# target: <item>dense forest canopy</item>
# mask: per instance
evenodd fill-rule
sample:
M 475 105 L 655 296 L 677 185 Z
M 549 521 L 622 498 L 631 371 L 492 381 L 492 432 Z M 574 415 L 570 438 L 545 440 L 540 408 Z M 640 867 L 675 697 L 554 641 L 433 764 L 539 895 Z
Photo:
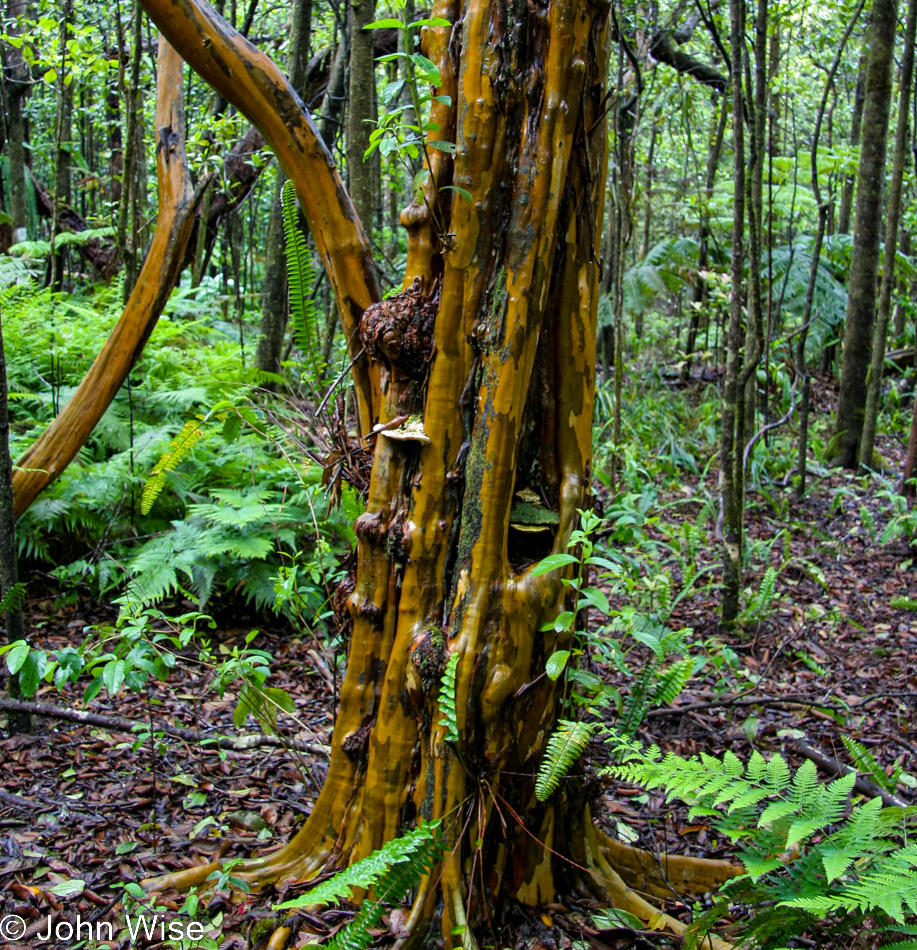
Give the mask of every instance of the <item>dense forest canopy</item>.
M 0 37 L 0 660 L 5 678 L 0 758 L 11 785 L 0 793 L 2 941 L 69 946 L 82 920 L 99 946 L 155 941 L 181 947 L 599 947 L 917 947 L 913 753 L 917 419 L 917 153 L 913 85 L 917 0 L 639 2 L 635 0 L 220 0 L 6 0 Z

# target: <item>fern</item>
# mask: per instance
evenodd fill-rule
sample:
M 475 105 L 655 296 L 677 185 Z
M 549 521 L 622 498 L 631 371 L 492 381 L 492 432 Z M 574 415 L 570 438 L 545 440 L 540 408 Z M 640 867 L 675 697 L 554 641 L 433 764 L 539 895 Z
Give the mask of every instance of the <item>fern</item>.
M 200 425 L 200 420 L 194 419 L 187 421 L 177 436 L 172 440 L 170 451 L 166 452 L 153 468 L 151 475 L 144 488 L 141 500 L 141 514 L 148 515 L 156 499 L 164 487 L 167 474 L 173 471 L 183 459 L 204 436 L 204 432 Z
M 294 186 L 288 179 L 284 184 L 281 197 L 289 289 L 290 320 L 297 343 L 308 360 L 311 379 L 320 383 L 324 369 L 320 359 L 318 320 L 319 312 L 311 296 L 315 282 L 315 275 L 305 236 L 298 226 L 298 213 Z
M 559 720 L 556 731 L 549 738 L 536 782 L 536 797 L 538 801 L 546 801 L 554 792 L 563 778 L 586 748 L 593 734 L 594 726 L 588 723 Z
M 880 787 L 892 792 L 896 790 L 901 770 L 899 766 L 891 776 L 887 775 L 867 748 L 853 738 L 842 735 L 841 739 L 857 770 L 867 775 Z
M 460 657 L 459 653 L 455 652 L 450 655 L 442 677 L 439 697 L 440 717 L 440 724 L 445 729 L 444 738 L 456 744 L 459 740 L 456 701 L 456 672 Z
M 0 600 L 0 618 L 7 612 L 12 613 L 20 609 L 25 599 L 25 584 L 19 583 L 9 588 Z
M 400 901 L 407 893 L 416 888 L 425 874 L 429 873 L 444 851 L 440 833 L 440 821 L 421 825 L 401 837 L 391 841 L 382 848 L 297 898 L 274 906 L 274 910 L 321 906 L 354 896 L 354 888 L 374 889 L 376 900 L 364 900 L 360 909 L 348 925 L 341 929 L 327 946 L 336 950 L 364 950 L 372 941 L 371 930 L 379 924 L 387 903 Z
M 746 766 L 729 751 L 721 759 L 708 755 L 687 759 L 668 753 L 664 758 L 655 746 L 646 751 L 639 744 L 617 738 L 616 754 L 623 756 L 623 764 L 606 769 L 605 773 L 651 788 L 664 788 L 669 798 L 678 797 L 692 803 L 691 815 L 709 815 L 721 832 L 744 845 L 740 856 L 747 873 L 724 886 L 723 896 L 757 905 L 769 903 L 771 908 L 755 914 L 743 938 L 767 948 L 770 936 L 785 944 L 787 932 L 780 939 L 779 913 L 787 914 L 795 933 L 805 929 L 805 917 L 840 920 L 848 926 L 867 915 L 887 915 L 903 926 L 907 915 L 917 914 L 917 844 L 907 844 L 909 828 L 917 815 L 917 808 L 883 808 L 879 797 L 857 806 L 845 817 L 855 778 L 852 772 L 826 784 L 818 783 L 815 767 L 809 760 L 792 775 L 784 759 L 777 754 L 767 761 L 756 751 Z M 786 864 L 787 852 L 799 853 L 790 866 Z

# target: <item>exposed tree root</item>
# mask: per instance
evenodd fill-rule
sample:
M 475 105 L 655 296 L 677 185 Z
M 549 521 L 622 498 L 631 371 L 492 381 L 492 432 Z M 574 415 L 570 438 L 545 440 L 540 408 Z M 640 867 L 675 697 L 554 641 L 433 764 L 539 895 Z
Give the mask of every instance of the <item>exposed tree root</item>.
M 612 907 L 624 910 L 645 921 L 649 927 L 684 935 L 688 925 L 668 915 L 644 897 L 699 896 L 716 888 L 741 872 L 739 868 L 727 861 L 675 856 L 657 857 L 651 853 L 616 842 L 594 824 L 587 805 L 573 825 L 567 844 L 573 864 L 569 878 L 573 891 L 588 895 Z M 445 935 L 464 927 L 463 950 L 477 950 L 472 918 L 468 916 L 469 900 L 458 869 L 460 863 L 454 855 L 441 869 L 424 878 L 415 897 L 402 935 L 397 939 L 393 950 L 412 950 L 423 940 L 435 918 L 441 916 Z M 268 858 L 250 861 L 233 872 L 255 890 L 279 880 L 306 880 L 324 869 L 319 855 L 298 851 L 305 843 L 295 838 L 285 848 Z M 553 849 L 555 816 L 553 807 L 545 813 L 538 837 L 529 836 L 541 849 L 545 859 L 538 862 L 513 895 L 516 900 L 534 907 L 555 900 L 552 855 L 560 855 Z M 220 867 L 221 862 L 213 862 L 143 881 L 146 891 L 183 890 L 204 885 L 209 875 Z M 283 948 L 292 933 L 286 924 L 275 931 L 268 948 Z M 729 950 L 732 944 L 710 935 L 704 943 L 713 950 Z M 326 858 L 328 868 L 338 863 L 331 854 L 334 849 L 317 848 Z M 441 887 L 441 905 L 435 892 Z
M 685 895 L 698 896 L 716 889 L 725 882 L 741 873 L 742 869 L 727 861 L 692 857 L 680 855 L 656 855 L 650 852 L 623 844 L 599 832 L 602 838 L 601 851 L 608 863 L 615 867 L 627 884 L 636 890 L 662 898 Z

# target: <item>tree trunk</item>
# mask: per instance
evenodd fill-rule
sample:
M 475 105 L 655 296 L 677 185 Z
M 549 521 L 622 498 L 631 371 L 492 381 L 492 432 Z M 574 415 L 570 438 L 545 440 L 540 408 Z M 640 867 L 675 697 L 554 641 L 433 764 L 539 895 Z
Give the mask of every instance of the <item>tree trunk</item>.
M 753 107 L 749 109 L 752 138 L 752 153 L 750 157 L 750 172 L 748 214 L 749 248 L 748 307 L 746 322 L 743 376 L 744 382 L 744 419 L 742 437 L 742 465 L 744 482 L 744 444 L 754 434 L 758 395 L 757 367 L 764 349 L 764 326 L 762 296 L 763 198 L 763 178 L 765 151 L 768 79 L 767 74 L 767 43 L 768 13 L 767 0 L 757 0 L 756 22 L 755 26 Z M 747 68 L 749 91 L 751 95 L 751 69 Z
M 647 160 L 644 199 L 644 213 L 643 232 L 640 251 L 638 256 L 639 260 L 643 260 L 648 252 L 652 217 L 653 185 L 655 170 L 653 165 L 659 117 L 654 117 L 651 129 Z
M 362 158 L 369 145 L 369 136 L 373 129 L 372 121 L 375 117 L 375 68 L 372 31 L 364 30 L 364 26 L 372 22 L 374 14 L 374 0 L 350 0 L 351 37 L 346 154 L 350 196 L 356 211 L 371 237 L 375 208 L 374 169 L 379 159 L 378 149 L 366 163 Z
M 897 298 L 894 311 L 894 335 L 900 342 L 904 335 L 908 308 L 904 305 L 903 300 L 908 292 L 908 279 L 902 274 L 898 280 L 897 293 Z M 900 242 L 901 252 L 906 256 L 910 257 L 912 250 L 912 240 L 910 228 L 906 225 L 901 228 Z M 911 283 L 912 290 L 917 288 L 917 284 Z
M 7 45 L 3 53 L 8 75 L 4 81 L 6 96 L 7 119 L 9 195 L 9 212 L 11 217 L 12 237 L 14 243 L 28 238 L 28 218 L 25 174 L 26 156 L 24 144 L 25 134 L 25 124 L 22 112 L 23 99 L 29 86 L 21 49 Z M 26 0 L 10 0 L 7 8 L 11 21 L 8 28 L 10 33 L 16 36 L 21 30 L 16 18 L 26 14 Z
M 895 45 L 897 0 L 875 0 L 871 11 L 870 36 L 861 148 L 860 152 L 853 246 L 840 387 L 834 435 L 827 449 L 830 464 L 853 468 L 857 467 L 867 394 L 867 374 L 870 363 L 881 233 L 881 201 L 885 170 L 886 145 L 892 82 L 892 65 Z
M 563 552 L 590 494 L 599 239 L 607 142 L 603 109 L 609 34 L 606 4 L 553 0 L 537 8 L 491 0 L 439 0 L 432 14 L 447 17 L 463 35 L 451 43 L 453 28 L 426 29 L 423 52 L 439 67 L 450 104 L 434 101 L 435 139 L 455 138 L 456 156 L 437 151 L 424 201 L 401 214 L 410 239 L 404 293 L 352 310 L 348 304 L 378 293 L 363 242 L 340 243 L 348 223 L 363 235 L 351 204 L 314 136 L 309 115 L 282 111 L 287 99 L 267 58 L 229 32 L 199 0 L 143 0 L 152 18 L 188 61 L 242 111 L 261 104 L 259 120 L 294 183 L 340 305 L 351 349 L 366 347 L 370 418 L 387 424 L 404 415 L 421 414 L 423 434 L 412 441 L 377 433 L 366 512 L 357 520 L 358 569 L 347 603 L 353 628 L 327 780 L 304 827 L 283 849 L 233 872 L 256 886 L 280 879 L 303 879 L 362 858 L 423 819 L 444 819 L 445 843 L 455 856 L 440 861 L 419 885 L 400 946 L 416 946 L 434 924 L 446 948 L 478 946 L 474 937 L 507 899 L 533 905 L 552 900 L 562 880 L 649 918 L 654 911 L 608 863 L 620 852 L 589 822 L 588 809 L 575 792 L 546 803 L 535 802 L 533 778 L 561 703 L 559 685 L 541 674 L 556 637 L 538 631 L 564 607 L 559 571 L 533 578 L 530 566 L 548 552 Z M 521 542 L 511 525 L 515 494 L 525 488 L 537 489 L 557 517 L 557 528 Z M 437 703 L 438 682 L 448 655 L 458 655 L 455 701 L 459 740 L 448 740 Z M 214 866 L 166 875 L 148 887 L 202 883 Z M 428 206 L 435 201 L 452 240 L 435 232 Z M 472 203 L 438 188 L 451 180 L 474 195 Z M 476 861 L 488 872 L 480 887 L 465 876 Z M 519 817 L 520 826 L 498 822 L 496 814 Z M 289 148 L 290 131 L 310 148 Z M 359 340 L 351 343 L 351 318 L 358 322 Z M 585 870 L 574 869 L 553 854 L 565 855 Z
M 19 584 L 17 560 L 12 472 L 12 462 L 10 454 L 10 428 L 8 410 L 8 386 L 2 328 L 2 314 L 0 314 L 0 603 Z M 0 621 L 5 623 L 7 643 L 11 643 L 25 638 L 23 618 L 18 599 L 5 612 L 0 612 Z M 31 720 L 28 714 L 10 712 L 8 721 L 11 734 L 21 734 L 31 731 Z M 18 679 L 10 679 L 8 688 L 11 699 L 21 699 Z
M 74 457 L 104 413 L 142 351 L 181 273 L 181 265 L 203 187 L 192 188 L 184 144 L 184 109 L 181 59 L 165 41 L 160 40 L 156 118 L 157 128 L 173 130 L 168 143 L 157 150 L 157 170 L 159 190 L 159 211 L 155 233 L 140 276 L 118 322 L 92 366 L 63 410 L 20 460 L 13 477 L 15 517 L 19 517 L 39 493 L 60 475 Z
M 261 328 L 255 363 L 258 369 L 274 373 L 280 373 L 287 319 L 287 280 L 285 246 L 282 218 L 281 196 L 286 177 L 278 167 L 273 201 L 268 226 L 264 276 L 261 304 Z M 303 96 L 311 35 L 312 0 L 293 0 L 290 48 L 287 66 L 290 85 Z
M 681 379 L 686 380 L 690 377 L 692 358 L 695 351 L 697 334 L 699 329 L 701 311 L 705 312 L 708 329 L 711 315 L 706 305 L 707 299 L 707 287 L 706 280 L 702 275 L 708 266 L 709 242 L 709 207 L 712 200 L 723 142 L 730 111 L 725 102 L 718 106 L 719 112 L 712 129 L 707 155 L 704 186 L 704 200 L 699 221 L 698 273 L 691 287 L 691 310 L 685 351 L 686 355 L 681 374 Z
M 828 97 L 834 85 L 834 78 L 849 36 L 863 8 L 865 0 L 861 0 L 845 31 L 834 61 L 826 79 L 825 87 L 816 118 L 810 153 L 810 167 L 812 188 L 818 211 L 818 221 L 813 243 L 812 255 L 801 329 L 797 337 L 795 359 L 797 378 L 801 380 L 800 394 L 798 452 L 797 471 L 798 477 L 796 492 L 799 499 L 804 497 L 807 474 L 807 456 L 808 416 L 811 384 L 806 359 L 806 347 L 808 328 L 811 317 L 821 251 L 829 214 L 829 204 L 822 198 L 818 175 L 818 151 L 822 121 L 824 117 Z
M 866 78 L 869 50 L 865 45 L 860 57 L 855 87 L 849 143 L 852 148 L 859 147 L 866 90 Z M 838 233 L 845 234 L 850 233 L 850 218 L 853 205 L 854 188 L 856 179 L 854 175 L 850 175 L 845 178 L 838 217 Z
M 725 342 L 726 364 L 723 388 L 723 402 L 720 459 L 720 482 L 722 495 L 724 555 L 722 621 L 724 625 L 733 625 L 738 614 L 740 601 L 744 511 L 742 468 L 735 460 L 742 457 L 743 442 L 736 434 L 744 429 L 741 400 L 741 339 L 743 304 L 745 203 L 745 163 L 743 94 L 742 87 L 744 48 L 745 10 L 744 0 L 730 0 L 732 76 L 731 92 L 732 100 L 734 208 L 732 238 L 731 283 L 729 321 Z
M 898 106 L 898 115 L 891 181 L 889 191 L 884 256 L 885 260 L 879 298 L 878 312 L 868 379 L 864 422 L 859 455 L 860 467 L 868 469 L 882 469 L 881 458 L 877 460 L 873 458 L 885 357 L 887 334 L 891 309 L 892 291 L 895 285 L 896 259 L 904 174 L 908 156 L 908 134 L 910 115 L 910 100 L 913 77 L 915 30 L 917 23 L 917 0 L 908 0 Z
M 126 304 L 130 297 L 137 279 L 137 258 L 138 222 L 133 212 L 136 208 L 136 176 L 135 171 L 138 134 L 139 84 L 142 43 L 142 26 L 143 10 L 138 0 L 134 0 L 132 39 L 130 51 L 130 74 L 125 87 L 124 132 L 124 144 L 120 201 L 116 240 L 124 266 L 123 298 Z

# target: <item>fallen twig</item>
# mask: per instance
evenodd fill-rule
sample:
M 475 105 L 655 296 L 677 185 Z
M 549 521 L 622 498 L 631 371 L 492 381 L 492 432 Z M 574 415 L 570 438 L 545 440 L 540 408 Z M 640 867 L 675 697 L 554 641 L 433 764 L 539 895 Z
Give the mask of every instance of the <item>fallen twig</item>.
M 197 744 L 206 741 L 221 748 L 237 751 L 244 751 L 264 746 L 291 749 L 327 756 L 331 753 L 329 747 L 315 743 L 308 743 L 298 739 L 254 734 L 237 737 L 202 737 L 198 730 L 173 726 L 164 723 L 156 727 L 156 731 Z M 54 705 L 50 703 L 22 701 L 0 698 L 0 711 L 21 712 L 105 728 L 133 732 L 137 726 L 148 726 L 117 715 L 103 715 Z
M 856 770 L 850 766 L 844 765 L 835 758 L 828 756 L 801 740 L 796 740 L 793 744 L 800 753 L 810 760 L 820 769 L 828 774 L 833 775 L 855 774 Z M 906 808 L 908 803 L 896 795 L 887 791 L 868 779 L 858 775 L 853 788 L 859 793 L 871 797 L 880 797 L 885 805 Z
M 650 710 L 647 714 L 648 718 L 697 712 L 705 709 L 760 705 L 775 705 L 788 704 L 814 706 L 845 711 L 847 707 L 805 696 L 795 695 L 782 696 L 724 697 L 718 700 Z

